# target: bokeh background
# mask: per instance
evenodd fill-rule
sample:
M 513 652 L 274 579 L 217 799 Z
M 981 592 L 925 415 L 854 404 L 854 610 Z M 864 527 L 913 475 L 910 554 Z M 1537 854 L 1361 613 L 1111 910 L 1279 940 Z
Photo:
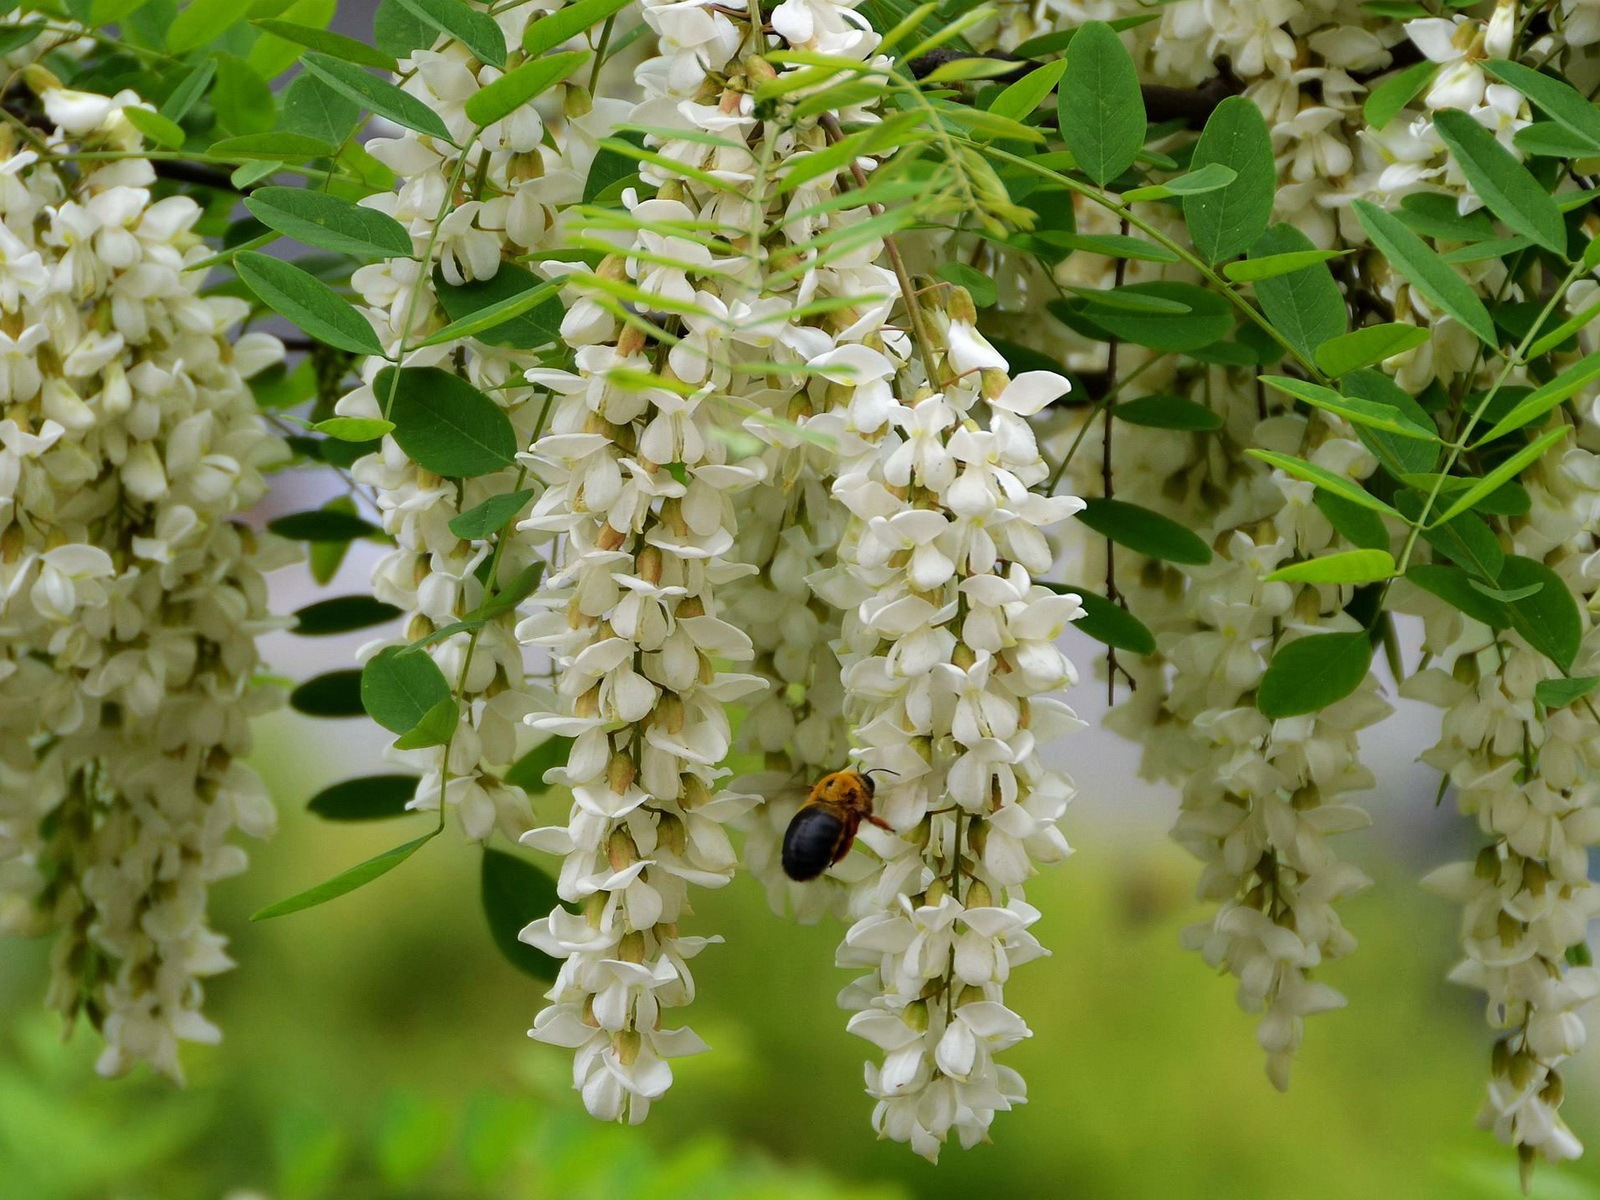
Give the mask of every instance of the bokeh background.
M 0 1200 L 535 1200 L 994 1197 L 1328 1200 L 1491 1200 L 1519 1195 L 1513 1157 L 1473 1124 L 1492 1042 L 1474 994 L 1443 981 L 1454 958 L 1454 911 L 1414 882 L 1430 868 L 1474 852 L 1471 827 L 1437 799 L 1438 778 L 1413 758 L 1437 733 L 1437 713 L 1405 702 L 1363 741 L 1380 786 L 1364 799 L 1376 822 L 1341 844 L 1376 882 L 1343 910 L 1361 948 L 1324 975 L 1350 998 L 1348 1009 L 1313 1018 L 1290 1092 L 1278 1095 L 1266 1080 L 1251 1018 L 1236 1009 L 1230 985 L 1177 945 L 1179 929 L 1206 914 L 1191 899 L 1197 866 L 1167 840 L 1177 796 L 1138 780 L 1136 749 L 1095 727 L 1105 705 L 1089 641 L 1071 641 L 1086 680 L 1071 699 L 1090 725 L 1055 749 L 1081 791 L 1065 825 L 1078 854 L 1029 889 L 1051 957 L 1019 970 L 1007 994 L 1034 1034 L 1006 1057 L 1028 1079 L 1030 1104 L 995 1121 L 993 1145 L 947 1151 L 936 1167 L 873 1135 L 860 1075 L 869 1044 L 848 1036 L 834 997 L 850 976 L 832 966 L 839 926 L 799 927 L 775 917 L 750 878 L 698 899 L 693 932 L 724 936 L 694 963 L 700 993 L 688 1017 L 714 1052 L 676 1064 L 677 1084 L 640 1129 L 594 1123 L 571 1090 L 569 1053 L 525 1038 L 543 989 L 499 957 L 478 909 L 478 851 L 451 831 L 383 879 L 330 905 L 257 925 L 248 914 L 418 833 L 429 819 L 334 827 L 304 813 L 305 801 L 329 782 L 382 770 L 383 736 L 366 721 L 312 721 L 285 711 L 263 721 L 255 764 L 272 785 L 282 816 L 279 836 L 251 849 L 251 872 L 215 889 L 212 912 L 240 966 L 208 987 L 208 1009 L 227 1034 L 220 1046 L 187 1048 L 188 1086 L 181 1091 L 143 1071 L 114 1082 L 95 1078 L 93 1035 L 67 1037 L 41 1005 L 49 946 L 11 939 L 0 946 Z M 1570 1124 L 1596 1150 L 1586 1162 L 1537 1172 L 1533 1194 L 1546 1200 L 1600 1200 L 1600 1054 L 1587 1053 L 1568 1070 Z M 361 637 L 306 639 L 278 633 L 265 646 L 271 670 L 294 680 L 352 664 Z M 372 551 L 357 549 L 327 589 L 292 567 L 275 578 L 276 612 L 363 589 Z M 311 475 L 285 474 L 257 520 L 327 500 Z M 341 0 L 334 28 L 368 37 L 373 0 Z M 543 814 L 559 820 L 565 798 L 550 795 Z

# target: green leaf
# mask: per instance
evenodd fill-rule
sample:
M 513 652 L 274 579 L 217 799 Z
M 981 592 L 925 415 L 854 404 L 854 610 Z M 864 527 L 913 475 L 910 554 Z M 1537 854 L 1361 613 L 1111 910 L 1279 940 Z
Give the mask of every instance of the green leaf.
M 218 73 L 211 89 L 210 100 L 218 128 L 228 133 L 240 136 L 270 136 L 277 121 L 276 100 L 266 80 L 243 59 L 218 50 L 215 55 L 218 65 Z
M 1285 718 L 1325 709 L 1355 691 L 1367 677 L 1372 657 L 1372 643 L 1366 631 L 1303 636 L 1280 647 L 1274 655 L 1258 687 L 1256 701 L 1258 709 L 1270 719 Z
M 634 157 L 602 144 L 592 160 L 586 178 L 582 197 L 583 203 L 591 203 L 626 180 L 638 178 L 639 161 Z M 642 131 L 624 129 L 617 132 L 611 140 L 642 148 L 646 136 Z
M 1480 447 L 1540 418 L 1600 377 L 1600 351 L 1588 355 L 1530 393 L 1519 402 L 1474 443 L 1474 447 Z
M 1261 280 L 1255 284 L 1255 292 L 1264 313 L 1304 360 L 1311 361 L 1321 344 L 1344 333 L 1346 328 L 1346 308 L 1342 294 L 1326 264 L 1319 263 L 1285 275 Z M 1287 253 L 1301 253 L 1315 248 L 1305 234 L 1291 225 L 1280 223 L 1269 228 L 1251 250 L 1252 259 L 1274 258 Z
M 1538 561 L 1518 555 L 1508 555 L 1498 581 L 1504 589 L 1514 590 L 1537 584 L 1542 585 L 1538 592 L 1508 605 L 1512 626 L 1533 649 L 1547 657 L 1565 672 L 1570 670 L 1579 650 L 1583 631 L 1582 618 L 1576 601 L 1566 584 L 1551 568 Z
M 1539 337 L 1528 349 L 1525 355 L 1525 361 L 1531 361 L 1541 357 L 1587 327 L 1600 313 L 1600 300 L 1596 300 L 1580 312 L 1562 323 L 1553 330 Z M 1600 238 L 1590 243 L 1591 249 L 1600 245 Z
M 1289 565 L 1273 572 L 1264 578 L 1269 581 L 1350 584 L 1360 584 L 1380 581 L 1393 577 L 1396 572 L 1396 562 L 1386 549 L 1358 549 L 1319 557 Z
M 1050 246 L 1070 250 L 1077 250 L 1109 257 L 1156 262 L 1178 262 L 1180 257 L 1164 247 L 1137 237 L 1112 234 L 1084 234 L 1061 230 L 1035 230 L 1029 236 Z
M 22 25 L 0 30 L 0 55 L 9 55 L 33 42 L 47 27 L 42 23 L 30 22 Z
M 423 22 L 456 39 L 482 62 L 503 69 L 506 63 L 506 46 L 504 36 L 499 26 L 491 16 L 458 0 L 396 0 L 400 4 Z
M 249 134 L 222 139 L 212 144 L 209 152 L 213 157 L 231 161 L 247 162 L 255 160 L 291 163 L 332 156 L 336 148 L 322 139 L 295 132 L 276 131 L 269 133 Z
M 1539 121 L 1517 130 L 1513 137 L 1513 145 L 1526 156 L 1565 159 L 1573 159 L 1593 156 L 1595 152 L 1587 140 L 1573 135 L 1554 121 Z
M 252 921 L 271 919 L 320 905 L 355 890 L 376 879 L 398 866 L 430 840 L 436 833 L 430 833 L 384 852 L 315 887 L 260 910 L 251 917 Z
M 1494 532 L 1476 513 L 1463 513 L 1436 527 L 1423 530 L 1423 536 L 1430 546 L 1475 577 L 1492 583 L 1498 580 L 1505 558 L 1505 552 Z M 1396 499 L 1403 511 L 1413 518 L 1420 510 L 1421 498 L 1412 493 L 1403 493 Z
M 516 855 L 485 847 L 480 871 L 480 897 L 491 936 L 503 956 L 519 971 L 542 980 L 554 980 L 561 963 L 519 939 L 520 931 L 534 920 L 547 916 L 560 905 L 554 882 L 535 866 Z
M 309 716 L 324 718 L 340 718 L 360 716 L 363 712 L 360 699 L 360 671 L 347 669 L 327 673 L 304 681 L 292 690 L 289 697 L 289 704 L 295 710 Z
M 1383 431 L 1357 426 L 1356 435 L 1378 458 L 1388 472 L 1400 479 L 1411 473 L 1432 471 L 1438 460 L 1442 445 L 1436 436 L 1424 439 L 1408 436 L 1398 436 Z M 1397 413 L 1416 427 L 1432 431 L 1436 428 L 1434 420 L 1426 410 L 1387 375 L 1369 368 L 1361 368 L 1347 374 L 1339 382 L 1344 395 L 1384 406 Z
M 371 418 L 333 417 L 314 423 L 310 429 L 337 440 L 354 443 L 370 442 L 392 431 L 393 423 L 383 419 Z
M 1468 181 L 1487 206 L 1502 222 L 1560 256 L 1564 253 L 1567 241 L 1564 220 L 1552 196 L 1483 125 L 1464 111 L 1444 108 L 1433 114 L 1435 128 L 1445 142 Z
M 1497 348 L 1497 339 L 1492 320 L 1477 294 L 1414 233 L 1392 214 L 1365 200 L 1354 200 L 1353 207 L 1359 221 L 1376 247 L 1400 273 L 1432 303 L 1473 332 L 1491 349 Z
M 363 67 L 369 67 L 393 73 L 399 69 L 396 58 L 358 40 L 327 30 L 277 19 L 260 19 L 251 22 L 266 33 L 284 40 Z
M 1418 192 L 1405 197 L 1396 216 L 1400 221 L 1419 235 L 1449 241 L 1474 242 L 1495 237 L 1494 222 L 1485 209 L 1477 209 L 1467 214 L 1458 213 L 1455 198 L 1438 193 Z
M 1143 98 L 1132 59 L 1114 31 L 1103 22 L 1088 22 L 1079 28 L 1058 93 L 1059 130 L 1081 170 L 1098 185 L 1104 186 L 1130 168 L 1143 145 L 1146 127 Z
M 360 701 L 365 710 L 379 725 L 397 734 L 404 734 L 415 728 L 440 702 L 454 702 L 450 687 L 439 667 L 425 654 L 403 654 L 401 646 L 389 646 L 375 655 L 360 672 Z
M 1558 442 L 1564 440 L 1571 430 L 1568 426 L 1562 425 L 1547 432 L 1502 463 L 1468 489 L 1434 523 L 1440 523 L 1475 506 L 1478 501 L 1511 480 Z
M 488 538 L 502 529 L 524 507 L 534 494 L 534 489 L 525 489 L 491 497 L 470 509 L 449 520 L 449 530 L 458 537 L 471 540 Z
M 1312 483 L 1362 507 L 1387 515 L 1398 517 L 1398 513 L 1390 506 L 1349 479 L 1332 473 L 1321 467 L 1294 456 L 1251 448 L 1246 451 L 1250 456 L 1282 470 L 1293 477 Z
M 1057 593 L 1078 596 L 1085 613 L 1071 627 L 1106 646 L 1143 656 L 1155 653 L 1156 647 L 1154 636 L 1145 625 L 1125 609 L 1090 590 L 1070 585 L 1045 581 L 1038 581 L 1045 587 Z
M 559 736 L 553 736 L 540 743 L 522 756 L 506 773 L 503 778 L 505 783 L 519 788 L 531 795 L 541 795 L 549 789 L 544 782 L 544 774 L 553 768 L 565 766 L 575 739 Z
M 1431 83 L 1439 69 L 1439 64 L 1425 60 L 1395 73 L 1371 90 L 1363 106 L 1363 116 L 1368 126 L 1375 130 L 1382 130 L 1397 113 L 1404 108 Z
M 1480 64 L 1485 71 L 1515 88 L 1555 121 L 1587 145 L 1589 155 L 1600 154 L 1600 110 L 1584 96 L 1567 83 L 1522 64 L 1505 60 L 1491 60 Z
M 1261 382 L 1277 391 L 1294 397 L 1317 408 L 1334 413 L 1353 423 L 1410 438 L 1437 440 L 1437 434 L 1431 426 L 1423 427 L 1416 424 L 1397 409 L 1385 404 L 1364 399 L 1344 396 L 1332 389 L 1289 377 L 1267 375 L 1261 377 Z
M 1128 203 L 1153 201 L 1180 197 L 1202 195 L 1218 191 L 1231 185 L 1238 176 L 1232 168 L 1219 163 L 1211 163 L 1197 169 L 1160 183 L 1134 188 L 1123 193 L 1123 200 Z
M 160 107 L 160 114 L 174 122 L 181 121 L 205 93 L 216 73 L 216 59 L 208 57 L 193 68 L 183 79 Z
M 395 0 L 380 0 L 373 18 L 373 43 L 383 52 L 398 58 L 408 57 L 415 49 L 430 49 L 437 40 L 437 30 L 430 24 L 423 21 Z
M 1120 500 L 1096 498 L 1087 501 L 1077 517 L 1084 525 L 1112 541 L 1151 558 L 1189 565 L 1204 565 L 1212 559 L 1211 551 L 1204 541 L 1183 525 L 1147 508 Z
M 1424 327 L 1401 323 L 1387 323 L 1365 327 L 1329 340 L 1316 349 L 1315 358 L 1317 366 L 1330 377 L 1339 377 L 1357 369 L 1375 364 L 1426 343 L 1431 337 L 1431 331 Z
M 124 116 L 134 127 L 159 146 L 170 149 L 182 147 L 186 136 L 184 130 L 177 123 L 149 110 L 130 105 L 122 110 Z
M 396 426 L 391 436 L 404 452 L 422 468 L 448 478 L 472 478 L 514 464 L 518 437 L 505 413 L 493 400 L 453 373 L 436 367 L 409 367 L 398 370 L 386 366 L 373 380 L 374 393 Z
M 571 51 L 535 59 L 513 70 L 472 95 L 465 104 L 465 114 L 480 128 L 493 124 L 530 102 L 535 97 L 566 78 L 590 57 L 588 51 Z
M 1186 306 L 1188 313 L 1170 315 L 1137 313 L 1093 304 L 1084 312 L 1094 323 L 1121 340 L 1169 352 L 1188 352 L 1224 339 L 1233 328 L 1233 314 L 1226 300 L 1195 285 L 1176 281 L 1157 281 L 1130 285 L 1116 290 L 1117 299 L 1125 305 L 1139 296 Z
M 356 204 L 330 193 L 283 187 L 267 187 L 256 190 L 244 199 L 245 207 L 266 226 L 311 246 L 363 259 L 414 258 L 411 236 L 403 226 L 383 212 Z
M 411 730 L 400 735 L 393 747 L 398 750 L 420 749 L 448 744 L 458 727 L 460 719 L 459 703 L 453 697 L 449 697 L 434 705 Z
M 368 595 L 357 594 L 330 598 L 302 607 L 294 613 L 296 624 L 292 632 L 302 636 L 319 636 L 341 634 L 387 622 L 401 615 L 402 609 Z
M 1476 579 L 1470 579 L 1469 584 L 1476 590 L 1492 599 L 1506 603 L 1510 603 L 1530 597 L 1538 593 L 1544 585 L 1537 583 L 1512 590 L 1493 587 Z
M 1600 683 L 1600 676 L 1580 676 L 1567 678 L 1542 680 L 1535 685 L 1535 698 L 1549 710 L 1561 709 L 1590 694 Z
M 960 261 L 950 261 L 941 264 L 936 273 L 939 278 L 966 290 L 976 306 L 981 309 L 993 306 L 998 301 L 998 290 L 993 278 Z
M 1345 256 L 1349 251 L 1300 250 L 1229 262 L 1223 265 L 1222 272 L 1225 277 L 1234 282 L 1250 282 L 1272 278 L 1298 271 Z
M 307 810 L 324 819 L 336 821 L 361 821 L 391 818 L 408 814 L 407 805 L 414 796 L 419 776 L 403 774 L 383 774 L 345 780 L 325 788 L 308 802 Z
M 1078 285 L 1068 285 L 1068 289 L 1088 302 L 1092 309 L 1160 315 L 1187 315 L 1194 310 L 1186 303 L 1141 291 L 1126 286 L 1114 288 L 1094 288 Z
M 321 509 L 292 514 L 272 520 L 267 524 L 270 532 L 289 539 L 316 542 L 347 542 L 353 539 L 377 535 L 382 532 L 378 527 L 353 514 L 333 509 Z
M 297 326 L 310 337 L 332 347 L 360 354 L 383 356 L 382 347 L 370 323 L 352 305 L 315 277 L 295 265 L 254 252 L 242 252 L 235 256 L 235 266 L 240 277 L 267 306 Z
M 300 58 L 305 70 L 321 79 L 329 86 L 372 112 L 406 128 L 453 144 L 448 129 L 438 115 L 421 101 L 388 82 L 377 78 L 360 67 L 321 53 L 310 52 Z
M 1015 120 L 1022 120 L 1031 115 L 1056 87 L 1067 67 L 1065 59 L 1044 64 L 1005 88 L 988 107 L 990 112 Z
M 1355 504 L 1336 494 L 1318 487 L 1314 492 L 1313 502 L 1339 534 L 1354 545 L 1366 549 L 1387 550 L 1390 543 L 1389 535 L 1381 517 L 1368 508 Z
M 1270 132 L 1255 101 L 1243 96 L 1231 96 L 1219 104 L 1207 121 L 1196 146 L 1191 163 L 1193 169 L 1216 163 L 1232 169 L 1237 178 L 1220 190 L 1184 197 L 1183 211 L 1196 250 L 1211 263 L 1236 256 L 1253 246 L 1268 228 L 1276 186 L 1276 173 Z
M 518 349 L 537 349 L 557 341 L 565 310 L 556 294 L 558 282 L 543 280 L 524 267 L 504 262 L 492 278 L 451 286 L 435 271 L 435 292 L 451 324 L 423 341 L 422 345 L 434 344 L 434 339 L 447 341 L 470 336 L 489 345 Z
M 537 561 L 520 571 L 508 581 L 503 581 L 490 596 L 484 600 L 476 611 L 475 616 L 486 621 L 513 609 L 537 588 L 545 566 L 544 562 Z
M 244 19 L 248 8 L 234 0 L 194 0 L 178 12 L 167 29 L 165 48 L 174 55 L 181 55 L 212 42 L 235 23 Z
M 1505 606 L 1483 595 L 1471 586 L 1471 582 L 1466 572 L 1457 567 L 1438 564 L 1415 564 L 1406 571 L 1405 578 L 1411 583 L 1443 600 L 1468 616 L 1492 629 L 1502 631 L 1511 627 L 1510 615 Z
M 417 344 L 418 349 L 471 337 L 494 344 L 503 344 L 498 340 L 518 334 L 505 332 L 517 318 L 536 309 L 542 310 L 530 320 L 543 325 L 545 313 L 553 306 L 559 313 L 554 319 L 559 320 L 560 302 L 554 298 L 560 286 L 557 281 L 548 281 L 475 310 L 439 329 Z M 502 265 L 501 274 L 511 269 Z M 492 332 L 493 338 L 480 336 Z
M 1116 418 L 1134 425 L 1192 432 L 1210 432 L 1221 428 L 1223 424 L 1221 416 L 1201 404 L 1174 395 L 1154 395 L 1116 403 L 1110 410 Z
M 531 56 L 541 55 L 600 23 L 625 8 L 629 0 L 579 0 L 529 23 L 525 29 L 522 43 L 524 51 Z

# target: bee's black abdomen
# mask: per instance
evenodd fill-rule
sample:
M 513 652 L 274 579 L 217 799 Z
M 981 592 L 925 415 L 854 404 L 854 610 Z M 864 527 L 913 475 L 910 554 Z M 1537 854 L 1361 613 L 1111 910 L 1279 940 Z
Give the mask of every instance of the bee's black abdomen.
M 791 879 L 803 882 L 816 878 L 834 861 L 844 826 L 839 818 L 823 809 L 808 805 L 797 812 L 785 832 L 782 849 L 782 867 Z

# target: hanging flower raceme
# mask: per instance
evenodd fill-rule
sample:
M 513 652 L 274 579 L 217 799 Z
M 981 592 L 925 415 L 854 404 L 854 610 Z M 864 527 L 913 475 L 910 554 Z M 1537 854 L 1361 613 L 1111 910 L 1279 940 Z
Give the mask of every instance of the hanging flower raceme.
M 1600 891 L 1589 879 L 1589 849 L 1600 842 L 1600 755 L 1596 749 L 1592 712 L 1582 703 L 1564 703 L 1540 689 L 1561 687 L 1563 674 L 1592 675 L 1600 644 L 1579 605 L 1572 608 L 1575 653 L 1566 672 L 1549 659 L 1566 652 L 1539 631 L 1506 628 L 1490 605 L 1479 622 L 1417 590 L 1408 605 L 1427 617 L 1425 648 L 1437 662 L 1407 680 L 1403 692 L 1444 708 L 1440 741 L 1422 756 L 1455 787 L 1457 805 L 1489 840 L 1474 860 L 1440 867 L 1424 883 L 1462 906 L 1461 935 L 1465 957 L 1451 973 L 1451 980 L 1484 991 L 1486 1020 L 1501 1035 L 1494 1045 L 1488 1091 L 1479 1122 L 1518 1150 L 1526 1173 L 1538 1156 L 1556 1162 L 1580 1155 L 1583 1147 L 1559 1115 L 1564 1093 L 1560 1065 L 1584 1046 L 1587 1031 L 1577 1011 L 1600 993 L 1600 972 L 1589 962 L 1587 925 L 1600 911 Z M 1600 461 L 1590 449 L 1574 448 L 1523 477 L 1533 507 L 1513 535 L 1514 557 L 1506 558 L 1501 580 L 1524 579 L 1591 598 L 1597 589 L 1591 518 L 1600 499 Z M 1526 641 L 1523 630 L 1541 639 L 1538 650 Z
M 481 129 L 466 113 L 467 101 L 503 74 L 449 37 L 418 51 L 401 65 L 407 91 L 442 117 L 456 144 L 415 132 L 370 140 L 365 147 L 403 180 L 397 192 L 369 198 L 365 203 L 397 219 L 412 236 L 413 255 L 359 268 L 352 277 L 385 350 L 405 367 L 400 373 L 371 358 L 363 369 L 364 384 L 338 402 L 341 416 L 384 418 L 411 396 L 449 386 L 452 374 L 494 401 L 510 421 L 519 449 L 535 439 L 549 416 L 550 396 L 523 377 L 539 361 L 540 338 L 523 323 L 423 346 L 430 334 L 483 303 L 475 291 L 493 285 L 505 297 L 538 286 L 538 277 L 510 260 L 561 242 L 561 210 L 579 200 L 598 141 L 628 109 L 620 100 L 592 101 L 578 84 L 558 85 L 549 105 L 554 119 L 549 130 L 540 110 L 529 105 Z M 427 651 L 450 685 L 460 710 L 455 732 L 443 746 L 393 752 L 399 760 L 422 771 L 412 808 L 438 809 L 442 793 L 469 838 L 487 839 L 497 828 L 514 839 L 534 824 L 526 793 L 504 778 L 532 739 L 521 719 L 538 705 L 528 690 L 521 646 L 515 637 L 516 605 L 490 599 L 541 569 L 532 544 L 500 535 L 517 511 L 479 508 L 525 491 L 529 473 L 515 463 L 460 479 L 446 478 L 418 464 L 394 437 L 386 437 L 379 451 L 356 462 L 351 475 L 370 492 L 395 547 L 373 569 L 374 594 L 406 614 L 405 643 L 431 638 Z M 542 14 L 520 5 L 497 15 L 508 46 L 521 46 L 525 28 Z
M 263 493 L 261 468 L 281 458 L 282 444 L 265 429 L 245 380 L 282 357 L 282 345 L 267 334 L 232 335 L 249 310 L 239 299 L 199 295 L 205 272 L 189 269 L 211 253 L 192 229 L 202 210 L 188 197 L 152 198 L 156 176 L 124 111 L 140 103 L 130 92 L 111 98 L 70 91 L 36 68 L 28 76 L 53 126 L 22 141 L 14 128 L 0 132 L 0 242 L 4 242 L 0 447 L 0 728 L 0 916 L 10 930 L 56 936 L 49 1002 L 69 1018 L 85 1016 L 104 1036 L 101 1073 L 118 1075 L 140 1060 L 180 1080 L 179 1042 L 214 1042 L 221 1034 L 202 1014 L 202 980 L 232 965 L 206 915 L 208 887 L 244 869 L 245 855 L 230 839 L 235 830 L 264 837 L 276 818 L 262 782 L 240 759 L 250 748 L 250 718 L 275 702 L 273 691 L 253 686 L 257 633 L 270 627 L 262 571 L 289 560 L 288 545 L 233 520 Z M 57 166 L 40 158 L 103 151 L 107 158 Z
M 1347 611 L 1350 587 L 1267 581 L 1278 568 L 1337 549 L 1338 536 L 1313 501 L 1313 486 L 1282 474 L 1247 468 L 1239 484 L 1261 500 L 1260 475 L 1272 481 L 1268 512 L 1233 511 L 1236 526 L 1216 529 L 1212 563 L 1192 570 L 1188 601 L 1194 629 L 1166 640 L 1164 649 L 1176 668 L 1165 706 L 1170 728 L 1187 726 L 1194 732 L 1182 769 L 1183 803 L 1172 837 L 1206 864 L 1197 889 L 1201 899 L 1218 904 L 1215 916 L 1185 931 L 1184 943 L 1237 979 L 1240 1007 L 1262 1015 L 1258 1033 L 1272 1083 L 1285 1089 L 1307 1016 L 1344 1005 L 1344 997 L 1314 976 L 1317 968 L 1354 950 L 1355 938 L 1344 928 L 1334 905 L 1369 884 L 1363 873 L 1337 855 L 1328 838 L 1367 825 L 1367 813 L 1346 798 L 1373 786 L 1373 775 L 1358 761 L 1358 732 L 1389 714 L 1371 675 L 1347 697 L 1311 712 L 1280 716 L 1260 689 L 1269 659 L 1302 635 L 1363 631 Z M 1322 421 L 1282 415 L 1257 427 L 1257 444 L 1305 453 L 1309 460 L 1337 476 L 1361 478 L 1374 468 L 1372 457 L 1345 429 L 1331 429 Z
M 862 834 L 883 866 L 858 885 L 839 965 L 867 969 L 840 997 L 856 1013 L 848 1027 L 884 1051 L 866 1074 L 877 1129 L 933 1160 L 952 1130 L 966 1147 L 984 1139 L 994 1114 L 1024 1100 L 1024 1082 L 993 1057 L 1029 1034 L 1022 1018 L 1004 1005 L 1003 988 L 1012 967 L 1045 953 L 1030 930 L 1040 914 L 1024 898 L 1023 885 L 1039 866 L 1061 860 L 1069 852 L 1057 824 L 1072 793 L 1069 781 L 1041 766 L 1037 747 L 1077 722 L 1053 693 L 1075 680 L 1071 665 L 1055 643 L 1081 611 L 1076 599 L 1033 582 L 1052 565 L 1044 530 L 1082 507 L 1074 496 L 1048 497 L 1028 490 L 1048 477 L 1026 420 L 1068 391 L 1066 379 L 1043 371 L 1008 378 L 1004 360 L 973 328 L 971 302 L 958 288 L 944 313 L 926 314 L 921 324 L 929 379 L 898 359 L 904 336 L 840 349 L 812 363 L 836 377 L 846 394 L 834 417 L 844 462 L 834 491 L 852 514 L 836 568 L 818 587 L 846 613 L 840 655 L 861 767 L 878 773 L 877 813 L 895 832 Z
M 668 1058 L 705 1049 L 689 1027 L 667 1028 L 663 1010 L 686 1005 L 695 991 L 688 963 L 708 942 L 679 932 L 690 885 L 721 886 L 733 875 L 736 857 L 724 826 L 749 806 L 741 794 L 715 790 L 732 740 L 726 705 L 764 682 L 717 667 L 751 659 L 750 638 L 721 617 L 721 589 L 748 569 L 732 562 L 738 496 L 761 480 L 762 462 L 733 455 L 714 432 L 744 414 L 721 398 L 692 336 L 671 347 L 650 332 L 670 313 L 728 310 L 739 259 L 712 247 L 753 220 L 737 188 L 750 179 L 755 160 L 736 142 L 721 149 L 660 133 L 644 173 L 656 196 L 630 199 L 626 249 L 567 279 L 574 299 L 561 329 L 576 369 L 534 370 L 529 378 L 557 396 L 548 431 L 528 457 L 546 489 L 520 528 L 530 545 L 555 535 L 554 571 L 534 601 L 546 611 L 518 629 L 525 642 L 547 648 L 555 661 L 559 706 L 528 718 L 535 728 L 574 739 L 566 765 L 549 776 L 570 788 L 575 801 L 567 825 L 532 831 L 525 843 L 563 856 L 557 891 L 570 905 L 525 929 L 523 938 L 564 962 L 531 1036 L 575 1050 L 574 1082 L 594 1116 L 639 1123 L 672 1082 Z M 747 100 L 730 86 L 719 94 L 711 75 L 732 71 L 746 30 L 717 6 L 665 4 L 644 7 L 660 48 L 637 72 L 646 95 L 635 121 L 734 136 L 752 126 Z M 698 164 L 709 155 L 726 189 L 707 185 Z M 648 318 L 603 301 L 621 289 Z

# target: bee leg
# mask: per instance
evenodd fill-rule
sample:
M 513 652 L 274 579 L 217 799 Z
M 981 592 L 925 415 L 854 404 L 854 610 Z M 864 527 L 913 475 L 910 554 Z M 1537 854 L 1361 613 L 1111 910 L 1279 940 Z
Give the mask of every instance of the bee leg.
M 873 815 L 869 815 L 864 819 L 869 823 L 878 828 L 891 833 L 895 832 L 893 826 L 883 819 Z

